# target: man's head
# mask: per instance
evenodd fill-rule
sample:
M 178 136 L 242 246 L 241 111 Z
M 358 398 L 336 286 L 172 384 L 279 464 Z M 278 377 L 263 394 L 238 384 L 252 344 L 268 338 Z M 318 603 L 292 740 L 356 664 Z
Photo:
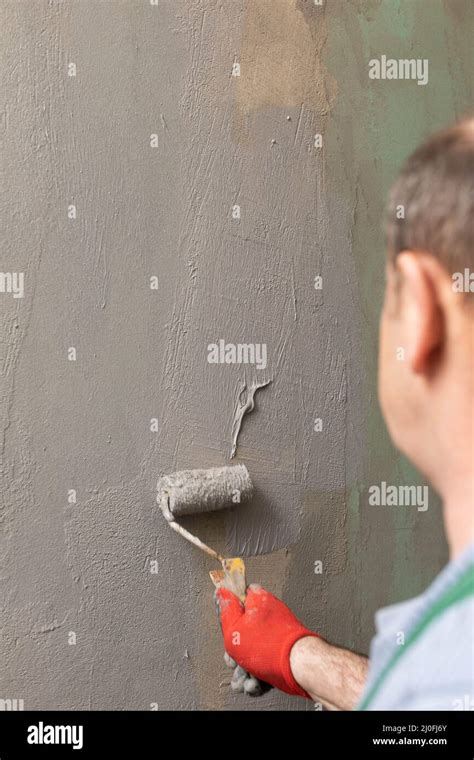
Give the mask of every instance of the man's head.
M 474 292 L 469 292 L 470 274 L 474 272 L 474 119 L 470 119 L 432 137 L 410 156 L 391 192 L 387 212 L 387 236 L 388 256 L 386 292 L 380 327 L 379 396 L 388 428 L 395 443 L 431 481 L 446 500 L 446 491 L 455 489 L 456 478 L 466 480 L 472 458 Z M 462 283 L 468 284 L 463 293 Z

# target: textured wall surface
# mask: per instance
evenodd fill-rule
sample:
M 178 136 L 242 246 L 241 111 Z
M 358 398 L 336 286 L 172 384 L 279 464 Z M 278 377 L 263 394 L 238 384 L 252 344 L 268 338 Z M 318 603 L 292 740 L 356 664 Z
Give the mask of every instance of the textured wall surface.
M 155 508 L 157 476 L 171 470 L 227 464 L 244 405 L 256 406 L 242 421 L 234 460 L 248 466 L 258 492 L 253 504 L 226 514 L 187 519 L 186 526 L 229 555 L 245 555 L 250 576 L 283 597 L 306 623 L 338 643 L 367 653 L 376 608 L 420 592 L 447 559 L 438 503 L 431 491 L 429 509 L 369 505 L 368 490 L 373 483 L 416 484 L 422 481 L 390 444 L 376 400 L 377 324 L 383 290 L 384 248 L 381 227 L 384 197 L 401 161 L 426 134 L 462 115 L 469 105 L 469 0 L 296 0 L 19 0 L 1 0 L 4 167 L 2 272 L 24 274 L 24 296 L 0 292 L 1 325 L 0 698 L 23 699 L 25 708 L 162 709 L 314 709 L 310 703 L 273 692 L 255 700 L 230 693 L 208 572 L 214 565 L 171 531 Z M 429 83 L 368 79 L 369 60 L 382 56 L 429 59 Z M 208 363 L 208 345 L 220 341 L 267 346 L 267 365 Z

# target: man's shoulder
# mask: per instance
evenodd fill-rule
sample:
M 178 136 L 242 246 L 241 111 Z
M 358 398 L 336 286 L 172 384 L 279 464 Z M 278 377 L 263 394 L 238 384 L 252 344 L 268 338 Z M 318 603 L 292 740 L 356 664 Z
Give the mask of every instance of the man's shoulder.
M 441 615 L 434 618 L 411 648 L 410 656 L 419 660 L 429 658 L 430 672 L 439 672 L 444 669 L 452 674 L 452 668 L 455 663 L 463 663 L 465 674 L 473 678 L 474 662 L 473 658 L 474 650 L 473 638 L 474 628 L 474 596 L 470 595 L 446 608 Z
M 474 646 L 473 642 L 474 624 L 474 596 L 469 596 L 444 611 L 443 615 L 434 620 L 407 655 L 403 676 L 406 687 L 404 709 L 444 709 L 449 710 L 474 709 Z
M 420 596 L 405 602 L 380 610 L 377 616 L 377 634 L 372 642 L 368 689 L 387 668 L 383 685 L 372 706 L 382 709 L 424 709 L 455 709 L 460 700 L 469 701 L 474 698 L 474 653 L 473 644 L 474 622 L 474 585 L 472 581 L 473 566 L 472 561 L 473 554 L 471 546 L 461 557 L 447 565 L 427 590 Z M 393 667 L 386 667 L 395 657 L 396 663 Z

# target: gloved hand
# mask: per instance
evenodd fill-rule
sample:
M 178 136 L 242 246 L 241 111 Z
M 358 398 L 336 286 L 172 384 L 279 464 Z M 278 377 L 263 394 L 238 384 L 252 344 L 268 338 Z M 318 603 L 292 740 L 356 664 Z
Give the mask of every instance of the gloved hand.
M 289 694 L 311 698 L 294 680 L 290 665 L 290 652 L 295 642 L 305 636 L 318 636 L 300 623 L 287 606 L 272 594 L 256 584 L 250 584 L 244 606 L 232 592 L 224 588 L 218 588 L 215 593 L 219 608 L 225 648 L 228 654 L 247 671 L 261 680 Z

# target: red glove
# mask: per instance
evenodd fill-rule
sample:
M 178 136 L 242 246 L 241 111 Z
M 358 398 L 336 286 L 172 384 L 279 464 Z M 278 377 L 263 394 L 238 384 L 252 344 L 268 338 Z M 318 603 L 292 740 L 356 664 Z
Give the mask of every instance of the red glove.
M 286 693 L 311 698 L 294 680 L 290 665 L 290 652 L 296 641 L 305 636 L 318 636 L 302 625 L 285 604 L 262 587 L 252 584 L 248 589 L 245 607 L 233 593 L 223 587 L 216 590 L 216 597 L 219 605 L 220 617 L 226 651 L 235 661 L 251 674 Z

